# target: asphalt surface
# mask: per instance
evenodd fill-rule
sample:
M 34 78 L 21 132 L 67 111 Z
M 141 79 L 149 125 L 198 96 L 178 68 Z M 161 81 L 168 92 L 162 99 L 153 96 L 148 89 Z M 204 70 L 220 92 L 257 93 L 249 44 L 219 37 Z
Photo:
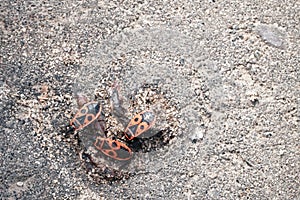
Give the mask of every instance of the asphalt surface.
M 184 1 L 45 1 L 3 1 L 0 6 L 0 33 L 1 37 L 0 58 L 0 199 L 237 199 L 300 199 L 299 68 L 299 33 L 300 1 L 202 1 L 198 2 Z M 92 98 L 98 93 L 97 89 L 107 84 L 107 80 L 117 80 L 127 98 L 145 84 L 155 84 L 161 91 L 170 106 L 177 121 L 173 136 L 166 145 L 153 151 L 139 154 L 138 160 L 132 162 L 132 175 L 112 183 L 96 182 L 86 173 L 76 147 L 63 136 L 70 119 L 77 109 L 73 94 L 80 90 Z M 169 123 L 167 118 L 164 125 Z

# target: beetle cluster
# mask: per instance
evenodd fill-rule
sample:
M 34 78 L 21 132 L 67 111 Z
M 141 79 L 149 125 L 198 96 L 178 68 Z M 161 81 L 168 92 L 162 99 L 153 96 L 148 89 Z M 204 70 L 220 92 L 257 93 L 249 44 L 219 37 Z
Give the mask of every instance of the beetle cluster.
M 94 146 L 105 155 L 116 160 L 123 161 L 130 160 L 132 157 L 132 150 L 124 143 L 115 139 L 108 138 L 102 137 L 100 133 L 94 142 Z M 77 131 L 78 131 L 86 127 L 94 122 L 96 124 L 102 121 L 101 118 L 103 117 L 101 105 L 97 102 L 93 101 L 87 103 L 83 105 L 75 115 L 69 124 Z M 149 110 L 145 110 L 135 115 L 129 122 L 124 132 L 124 134 L 127 140 L 130 141 L 144 133 L 152 127 L 155 123 L 155 114 Z M 100 123 L 98 126 L 102 127 L 98 130 L 104 132 L 103 127 Z
M 95 182 L 100 183 L 104 183 L 126 179 L 143 169 L 143 164 L 150 154 L 145 157 L 146 153 L 153 152 L 167 145 L 179 132 L 177 131 L 178 123 L 178 113 L 175 107 L 169 99 L 165 98 L 165 94 L 160 89 L 160 85 L 150 84 L 144 84 L 135 89 L 127 90 L 128 86 L 122 89 L 122 93 L 126 94 L 125 96 L 121 95 L 121 90 L 118 84 L 109 80 L 103 80 L 96 88 L 92 94 L 85 92 L 89 96 L 94 95 L 95 101 L 89 101 L 85 94 L 78 89 L 79 87 L 75 88 L 75 97 L 79 109 L 74 116 L 70 123 L 78 138 L 79 145 L 79 156 L 83 162 L 82 166 Z M 139 113 L 134 115 L 131 113 Z

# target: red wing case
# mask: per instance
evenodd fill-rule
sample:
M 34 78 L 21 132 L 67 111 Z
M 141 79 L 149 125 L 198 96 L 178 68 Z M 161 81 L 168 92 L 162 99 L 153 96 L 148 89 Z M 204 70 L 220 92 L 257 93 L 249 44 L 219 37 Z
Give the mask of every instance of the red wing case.
M 116 140 L 114 140 L 106 138 L 97 137 L 96 141 L 94 144 L 94 146 L 104 154 L 107 156 L 116 160 L 123 161 L 130 160 L 132 157 L 132 152 L 130 148 L 126 145 Z
M 76 129 L 74 130 L 79 130 L 85 127 L 97 119 L 100 115 L 102 110 L 100 104 L 97 102 L 90 102 L 88 103 L 87 103 L 77 112 L 72 120 L 71 119 L 70 125 Z
M 151 128 L 155 123 L 155 115 L 152 111 L 146 110 L 134 116 L 129 123 L 124 133 L 127 139 L 130 140 L 131 140 L 140 135 Z

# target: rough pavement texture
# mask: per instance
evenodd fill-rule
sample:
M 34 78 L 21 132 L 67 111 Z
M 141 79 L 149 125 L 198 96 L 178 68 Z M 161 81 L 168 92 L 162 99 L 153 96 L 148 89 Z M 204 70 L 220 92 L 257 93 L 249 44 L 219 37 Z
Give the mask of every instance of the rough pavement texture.
M 295 0 L 283 1 L 212 1 L 111 1 L 11 1 L 3 0 L 0 6 L 1 13 L 0 24 L 1 37 L 0 54 L 0 162 L 0 199 L 119 199 L 128 198 L 165 199 L 300 199 L 299 96 L 299 24 L 300 2 Z M 180 115 L 180 133 L 166 147 L 144 155 L 144 165 L 129 179 L 110 184 L 96 184 L 84 171 L 75 149 L 61 138 L 61 134 L 74 112 L 75 106 L 73 98 L 74 90 L 82 90 L 92 96 L 103 76 L 113 77 L 119 80 L 127 94 L 143 83 L 158 82 L 170 101 L 176 106 Z

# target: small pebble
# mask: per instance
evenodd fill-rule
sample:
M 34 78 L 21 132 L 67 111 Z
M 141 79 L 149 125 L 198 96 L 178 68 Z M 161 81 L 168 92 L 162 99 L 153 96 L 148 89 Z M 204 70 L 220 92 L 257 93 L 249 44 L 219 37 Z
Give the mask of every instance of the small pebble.
M 18 182 L 15 184 L 19 187 L 23 187 L 24 183 L 22 182 Z
M 201 128 L 197 127 L 194 129 L 194 130 L 192 135 L 190 135 L 190 139 L 191 139 L 193 143 L 197 143 L 196 142 L 203 139 L 205 130 Z
M 273 25 L 261 24 L 257 26 L 256 29 L 258 33 L 264 41 L 268 44 L 278 48 L 283 48 L 285 47 L 286 39 L 286 35 L 283 30 L 280 30 L 279 27 Z

